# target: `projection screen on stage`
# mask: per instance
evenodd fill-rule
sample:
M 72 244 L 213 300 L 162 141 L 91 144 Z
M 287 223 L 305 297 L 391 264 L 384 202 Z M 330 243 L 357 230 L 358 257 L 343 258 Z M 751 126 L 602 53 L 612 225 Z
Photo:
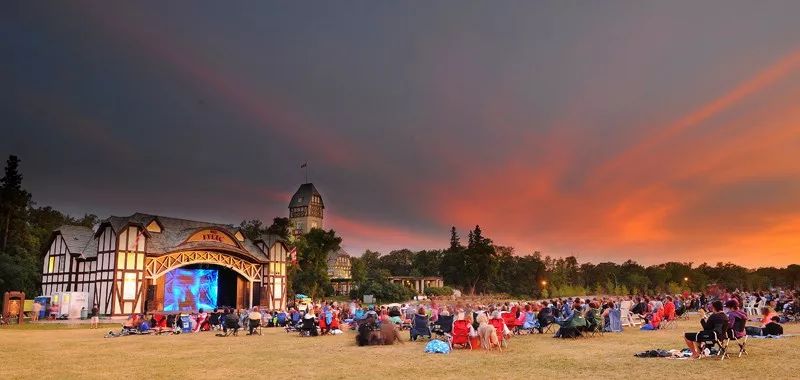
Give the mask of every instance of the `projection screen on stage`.
M 214 269 L 176 269 L 169 272 L 165 275 L 164 306 L 164 311 L 189 311 L 203 309 L 206 311 L 210 311 L 216 308 L 217 304 L 218 286 L 218 271 Z

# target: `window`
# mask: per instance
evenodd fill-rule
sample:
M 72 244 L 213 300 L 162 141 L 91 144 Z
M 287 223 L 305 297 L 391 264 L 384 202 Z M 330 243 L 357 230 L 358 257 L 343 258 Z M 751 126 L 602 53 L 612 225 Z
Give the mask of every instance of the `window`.
M 275 278 L 274 281 L 274 285 L 273 294 L 275 298 L 276 299 L 280 299 L 283 291 L 283 287 L 282 280 L 281 278 Z
M 55 257 L 50 256 L 48 262 L 48 273 L 52 273 L 54 271 L 55 267 Z
M 132 252 L 128 252 L 130 253 L 127 253 L 127 264 L 126 269 L 135 269 L 136 261 L 136 254 Z
M 136 273 L 124 273 L 124 283 L 123 288 L 124 290 L 123 295 L 123 299 L 130 300 L 136 299 L 135 298 L 136 293 L 137 277 Z

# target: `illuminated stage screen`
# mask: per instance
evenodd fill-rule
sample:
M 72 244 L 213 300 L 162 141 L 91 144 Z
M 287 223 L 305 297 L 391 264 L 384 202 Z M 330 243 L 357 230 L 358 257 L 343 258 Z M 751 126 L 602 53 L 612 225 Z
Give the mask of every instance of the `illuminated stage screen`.
M 184 311 L 204 309 L 204 311 L 210 311 L 216 308 L 218 296 L 218 271 L 215 269 L 176 269 L 169 272 L 165 275 L 164 306 L 164 311 Z

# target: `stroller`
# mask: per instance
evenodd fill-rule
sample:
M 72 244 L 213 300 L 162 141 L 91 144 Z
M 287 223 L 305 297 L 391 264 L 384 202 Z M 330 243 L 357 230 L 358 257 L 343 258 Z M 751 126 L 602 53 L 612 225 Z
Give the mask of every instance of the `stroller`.
M 432 334 L 429 326 L 427 317 L 423 315 L 415 315 L 412 323 L 412 327 L 410 331 L 410 338 L 412 341 L 416 341 L 418 337 L 426 337 L 429 339 L 431 339 Z

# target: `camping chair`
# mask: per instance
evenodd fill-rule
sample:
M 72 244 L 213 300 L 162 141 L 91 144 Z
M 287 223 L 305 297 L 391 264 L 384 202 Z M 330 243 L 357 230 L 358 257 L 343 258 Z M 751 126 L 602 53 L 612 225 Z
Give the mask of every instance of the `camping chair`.
M 720 357 L 720 361 L 725 359 L 727 346 L 728 342 L 726 335 L 718 335 L 714 330 L 711 333 L 705 336 L 705 339 L 700 342 L 701 355 L 707 356 L 701 353 L 708 349 L 712 353 L 711 355 Z
M 259 336 L 263 335 L 262 332 L 262 327 L 264 324 L 260 318 L 258 319 L 248 319 L 248 325 L 252 330 L 253 331 L 252 335 L 259 335 Z
M 597 335 L 598 335 L 602 336 L 604 332 L 603 330 L 603 326 L 595 322 L 590 322 L 587 320 L 588 325 L 586 326 L 584 332 L 587 334 L 583 334 L 584 336 L 589 337 L 593 337 Z
M 437 339 L 445 340 L 450 346 L 452 338 L 453 322 L 454 318 L 452 315 L 444 316 L 440 315 L 437 320 L 433 325 L 431 331 Z
M 734 323 L 733 328 L 729 329 L 727 333 L 727 338 L 724 342 L 724 347 L 722 347 L 723 355 L 727 356 L 730 343 L 733 342 L 737 344 L 739 348 L 738 357 L 742 357 L 742 354 L 747 355 L 746 347 L 748 336 L 745 332 L 746 326 L 747 321 L 745 319 L 737 318 Z M 743 337 L 737 338 L 737 333 Z
M 539 327 L 539 323 L 534 312 L 524 312 L 524 320 L 520 328 L 520 331 L 525 331 L 530 335 L 533 331 Z
M 418 337 L 426 337 L 429 339 L 431 339 L 432 334 L 429 326 L 427 317 L 422 315 L 415 315 L 412 322 L 412 326 L 410 332 L 410 338 L 412 341 L 416 341 Z
M 516 334 L 517 332 L 517 318 L 514 312 L 503 312 L 502 314 L 501 312 L 501 317 L 506 325 L 512 333 L 512 334 Z
M 470 341 L 469 332 L 470 327 L 468 322 L 465 320 L 458 320 L 453 323 L 452 336 L 450 342 L 452 348 L 457 347 L 473 349 Z
M 508 338 L 505 334 L 505 324 L 502 318 L 494 318 L 489 320 L 489 324 L 495 328 L 501 347 L 508 348 Z
M 676 314 L 671 314 L 673 315 L 665 315 L 663 320 L 661 322 L 659 329 L 663 329 L 676 328 L 677 326 L 677 318 Z
M 554 323 L 556 319 L 555 315 L 546 307 L 537 313 L 536 318 L 538 322 L 538 327 L 542 334 L 546 334 L 551 333 L 552 328 Z
M 301 337 L 310 336 L 318 336 L 318 332 L 316 324 L 315 318 L 307 318 L 303 317 L 301 327 L 299 333 Z
M 231 335 L 236 336 L 238 336 L 238 331 L 240 327 L 238 319 L 229 318 L 225 318 L 225 326 L 226 330 L 224 334 L 218 334 L 218 336 L 222 336 L 227 337 Z

